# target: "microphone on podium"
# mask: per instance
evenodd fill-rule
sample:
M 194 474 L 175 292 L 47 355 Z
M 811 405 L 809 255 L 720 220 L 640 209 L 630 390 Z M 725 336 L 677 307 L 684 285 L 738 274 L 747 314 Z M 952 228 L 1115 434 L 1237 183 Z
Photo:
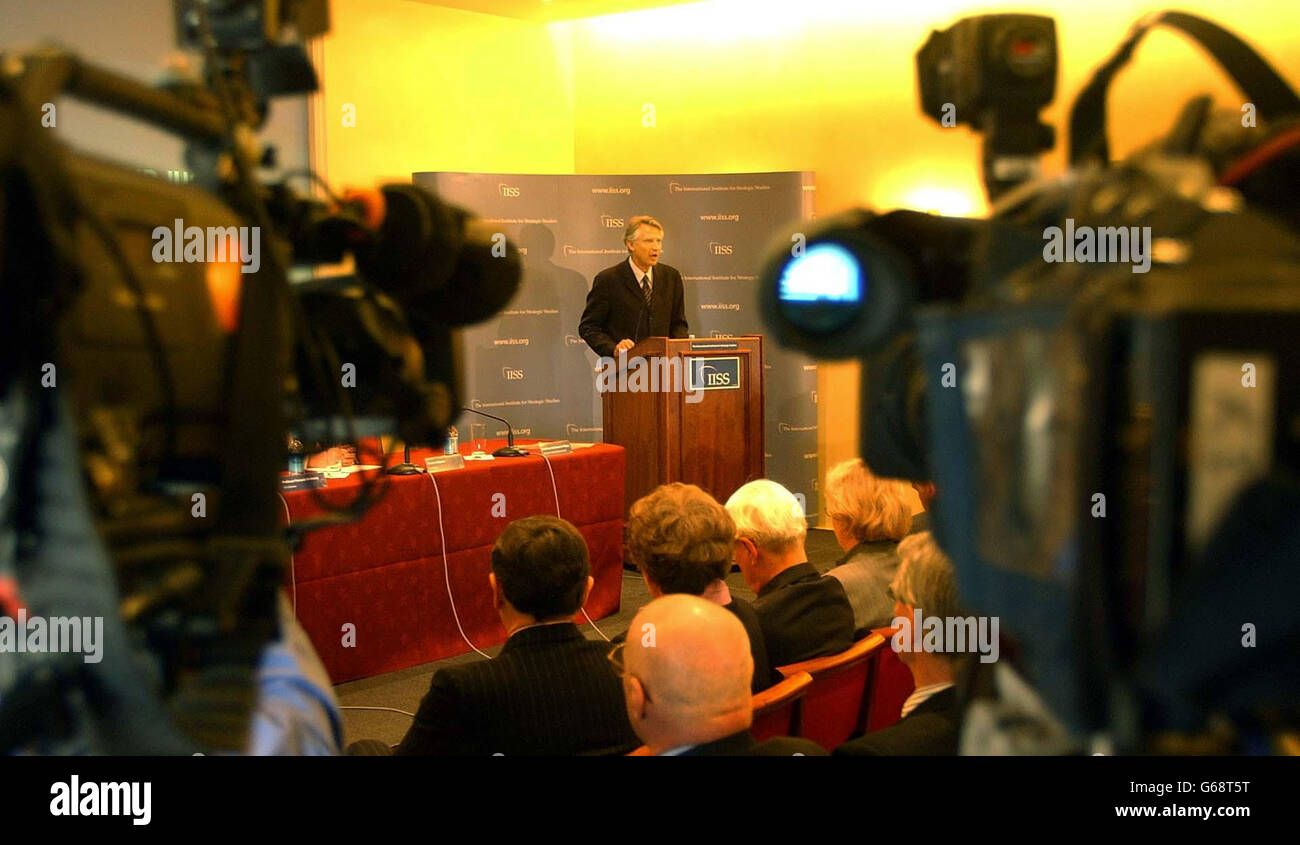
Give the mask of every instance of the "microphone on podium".
M 463 407 L 462 410 L 466 411 L 499 421 L 505 424 L 507 428 L 508 441 L 507 445 L 498 449 L 492 453 L 494 457 L 527 457 L 529 453 L 525 450 L 514 445 L 513 431 L 508 421 L 500 417 L 467 407 Z

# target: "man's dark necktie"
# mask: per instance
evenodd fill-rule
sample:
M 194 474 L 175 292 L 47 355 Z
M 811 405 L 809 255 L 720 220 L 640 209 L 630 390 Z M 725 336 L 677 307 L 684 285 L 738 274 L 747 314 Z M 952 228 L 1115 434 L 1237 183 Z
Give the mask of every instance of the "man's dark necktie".
M 651 303 L 652 293 L 649 274 L 646 274 L 642 279 L 642 283 L 641 285 L 644 299 L 648 307 Z

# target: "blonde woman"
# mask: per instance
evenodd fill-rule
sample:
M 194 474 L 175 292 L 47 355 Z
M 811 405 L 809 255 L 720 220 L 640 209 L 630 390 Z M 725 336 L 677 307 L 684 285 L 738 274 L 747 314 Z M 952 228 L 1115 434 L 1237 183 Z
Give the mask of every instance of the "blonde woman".
M 825 510 L 830 517 L 837 542 L 846 553 L 827 574 L 840 580 L 853 609 L 856 630 L 887 626 L 892 618 L 893 601 L 888 597 L 888 587 L 898 567 L 897 543 L 908 535 L 912 521 L 913 491 L 908 482 L 881 478 L 873 474 L 859 458 L 837 464 L 827 475 L 823 494 Z

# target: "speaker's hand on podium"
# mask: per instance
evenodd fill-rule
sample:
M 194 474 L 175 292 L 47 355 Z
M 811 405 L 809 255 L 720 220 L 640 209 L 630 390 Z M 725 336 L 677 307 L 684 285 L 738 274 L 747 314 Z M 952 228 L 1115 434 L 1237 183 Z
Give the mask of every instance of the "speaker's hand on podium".
M 635 345 L 632 340 L 625 338 L 617 343 L 614 349 L 614 355 L 616 356 L 626 350 L 630 350 Z

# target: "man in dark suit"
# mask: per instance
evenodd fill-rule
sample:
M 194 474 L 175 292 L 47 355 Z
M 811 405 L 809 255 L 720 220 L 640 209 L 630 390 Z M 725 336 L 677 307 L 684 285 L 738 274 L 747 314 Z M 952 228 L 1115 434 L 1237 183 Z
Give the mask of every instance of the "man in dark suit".
M 837 755 L 860 756 L 922 755 L 949 756 L 958 754 L 961 714 L 955 681 L 966 655 L 941 651 L 925 651 L 922 632 L 912 630 L 917 609 L 926 617 L 942 619 L 964 615 L 957 602 L 955 573 L 951 563 L 934 541 L 930 532 L 907 536 L 898 546 L 900 565 L 889 588 L 894 600 L 894 620 L 900 627 L 890 643 L 913 676 L 915 688 L 903 705 L 901 720 L 889 727 L 846 742 L 834 751 Z
M 659 263 L 663 240 L 663 226 L 647 214 L 629 218 L 623 239 L 629 252 L 628 259 L 598 273 L 593 282 L 579 326 L 579 334 L 599 357 L 614 357 L 647 337 L 661 336 L 679 338 L 688 337 L 688 326 L 685 316 L 683 283 L 680 273 L 673 267 Z
M 846 742 L 835 750 L 836 756 L 954 756 L 958 753 L 959 727 L 957 691 L 951 687 L 934 694 L 917 706 L 903 719 L 891 726 Z
M 435 674 L 413 724 L 395 753 L 399 755 L 541 755 L 622 754 L 636 747 L 637 739 L 628 723 L 619 681 L 607 660 L 608 645 L 587 640 L 572 621 L 592 587 L 586 543 L 573 525 L 557 517 L 535 516 L 514 521 L 505 529 L 492 551 L 492 572 L 488 575 L 496 608 L 510 637 L 496 658 L 442 669 Z
M 855 627 L 853 609 L 839 580 L 823 576 L 806 560 L 805 543 L 807 526 L 802 508 L 795 496 L 776 482 L 763 479 L 746 483 L 729 498 L 726 507 L 736 524 L 735 559 L 748 586 L 757 594 L 754 606 L 762 628 L 771 664 L 776 667 L 842 652 L 852 645 Z
M 666 756 L 825 756 L 825 752 L 810 740 L 780 737 L 757 743 L 748 731 L 752 723 L 751 684 L 752 660 L 744 627 L 735 615 L 700 597 L 680 593 L 663 596 L 648 603 L 634 616 L 627 641 L 610 656 L 622 680 L 629 720 L 651 754 Z

